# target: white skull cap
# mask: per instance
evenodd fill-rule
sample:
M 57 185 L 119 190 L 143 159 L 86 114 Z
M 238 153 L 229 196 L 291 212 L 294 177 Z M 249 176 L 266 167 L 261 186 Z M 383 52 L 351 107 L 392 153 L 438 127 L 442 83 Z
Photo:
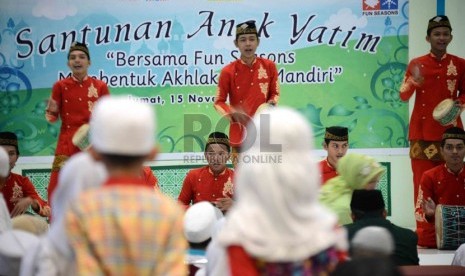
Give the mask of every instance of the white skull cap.
M 186 238 L 189 242 L 196 243 L 200 243 L 205 241 L 209 239 L 212 235 L 217 222 L 223 215 L 221 211 L 210 203 L 211 202 L 204 201 L 194 204 L 188 208 L 184 216 L 184 233 Z
M 90 122 L 90 141 L 96 151 L 106 154 L 113 154 L 129 156 L 148 155 L 155 145 L 155 114 L 152 107 L 147 104 L 132 100 L 127 96 L 107 96 L 100 98 L 94 107 Z

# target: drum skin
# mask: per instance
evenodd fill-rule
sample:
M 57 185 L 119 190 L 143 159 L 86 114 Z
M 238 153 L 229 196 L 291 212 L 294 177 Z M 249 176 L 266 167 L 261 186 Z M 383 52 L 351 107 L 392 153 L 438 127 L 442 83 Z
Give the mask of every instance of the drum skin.
M 437 121 L 442 125 L 445 126 L 450 124 L 454 124 L 457 118 L 460 114 L 462 110 L 461 110 L 460 106 L 456 105 L 454 101 L 451 99 L 445 99 L 438 104 L 433 111 L 433 118 Z
M 89 124 L 83 124 L 75 133 L 72 138 L 72 141 L 75 146 L 81 149 L 81 151 L 85 151 L 90 144 L 89 137 Z

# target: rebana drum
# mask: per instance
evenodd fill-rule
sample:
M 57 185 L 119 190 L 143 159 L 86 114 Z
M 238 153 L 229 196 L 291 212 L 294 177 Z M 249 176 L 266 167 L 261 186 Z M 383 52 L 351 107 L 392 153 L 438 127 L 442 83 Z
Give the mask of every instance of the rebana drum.
M 437 248 L 441 250 L 455 250 L 463 243 L 465 243 L 465 206 L 453 205 L 443 205 L 439 204 L 436 208 L 435 215 L 435 224 L 436 238 Z
M 269 108 L 271 108 L 275 106 L 276 105 L 268 103 L 264 103 L 260 105 L 257 109 L 255 113 L 256 114 L 257 114 Z
M 86 150 L 89 145 L 90 145 L 89 136 L 89 124 L 83 124 L 82 126 L 78 128 L 78 129 L 75 133 L 72 138 L 72 143 L 82 151 Z
M 444 126 L 452 124 L 456 124 L 455 123 L 462 110 L 460 106 L 455 104 L 454 100 L 453 100 L 449 98 L 442 101 L 437 105 L 433 111 L 433 118 L 437 121 L 442 125 Z

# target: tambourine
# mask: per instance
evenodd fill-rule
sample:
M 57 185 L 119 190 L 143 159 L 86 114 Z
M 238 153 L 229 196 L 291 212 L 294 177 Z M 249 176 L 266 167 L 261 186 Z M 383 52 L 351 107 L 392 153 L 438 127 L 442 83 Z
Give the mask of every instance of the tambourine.
M 78 129 L 75 133 L 72 138 L 72 143 L 82 151 L 86 150 L 89 146 L 90 145 L 89 136 L 89 124 L 83 124 L 82 126 L 78 128 Z
M 453 100 L 449 98 L 442 101 L 434 108 L 433 113 L 433 118 L 440 123 L 440 124 L 444 126 L 452 124 L 455 124 L 456 121 L 458 117 L 459 117 L 462 110 L 461 106 L 456 104 L 454 100 Z
M 276 104 L 268 103 L 264 103 L 260 105 L 257 109 L 255 113 L 256 114 L 257 114 L 269 108 L 273 108 L 275 105 Z

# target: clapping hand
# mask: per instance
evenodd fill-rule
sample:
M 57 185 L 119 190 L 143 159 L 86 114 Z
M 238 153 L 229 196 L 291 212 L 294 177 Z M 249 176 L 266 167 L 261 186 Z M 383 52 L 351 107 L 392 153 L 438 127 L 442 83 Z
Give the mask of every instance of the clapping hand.
M 421 204 L 421 206 L 426 217 L 430 217 L 434 216 L 435 212 L 436 206 L 435 202 L 430 198 L 426 199 L 428 200 L 423 200 Z
M 411 70 L 411 73 L 413 80 L 417 86 L 421 86 L 422 85 L 424 81 L 424 77 L 422 75 L 420 70 L 420 66 L 417 64 L 413 65 L 413 66 Z
M 231 206 L 232 206 L 233 202 L 232 198 L 228 197 L 223 197 L 225 198 L 220 198 L 215 201 L 215 206 L 221 210 L 223 212 L 227 211 Z
M 29 206 L 31 206 L 31 205 L 33 201 L 30 197 L 26 197 L 22 198 L 16 199 L 16 203 L 11 213 L 11 217 L 14 217 L 22 214 L 25 213 Z
M 234 122 L 239 123 L 245 126 L 250 119 L 250 117 L 244 112 L 240 110 L 237 110 L 231 114 L 233 123 Z

